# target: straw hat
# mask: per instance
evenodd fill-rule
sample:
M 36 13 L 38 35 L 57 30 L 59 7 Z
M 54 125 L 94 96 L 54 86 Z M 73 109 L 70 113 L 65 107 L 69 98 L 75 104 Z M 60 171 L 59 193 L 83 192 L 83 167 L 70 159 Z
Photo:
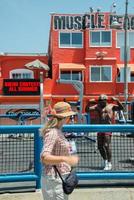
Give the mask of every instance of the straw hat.
M 55 116 L 63 118 L 66 117 L 71 116 L 76 114 L 76 112 L 72 111 L 70 104 L 69 104 L 66 102 L 59 102 L 55 104 L 53 108 L 52 115 Z
M 108 100 L 108 99 L 107 95 L 103 94 L 102 93 L 99 97 L 99 100 Z

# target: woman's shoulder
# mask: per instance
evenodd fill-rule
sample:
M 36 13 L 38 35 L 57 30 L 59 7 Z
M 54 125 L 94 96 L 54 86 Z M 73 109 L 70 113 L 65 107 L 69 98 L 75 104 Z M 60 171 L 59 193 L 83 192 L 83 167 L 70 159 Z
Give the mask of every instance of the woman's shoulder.
M 46 133 L 49 132 L 57 132 L 57 129 L 55 128 L 48 128 L 47 130 L 46 128 Z
M 51 137 L 56 138 L 57 138 L 59 134 L 59 130 L 55 128 L 49 128 L 51 129 L 47 129 L 45 135 L 44 133 L 44 137 L 43 137 L 45 141 L 47 138 L 53 138 Z
M 47 128 L 46 134 L 52 134 L 50 133 L 57 134 L 61 131 L 59 129 L 55 128 L 49 128 L 48 130 Z

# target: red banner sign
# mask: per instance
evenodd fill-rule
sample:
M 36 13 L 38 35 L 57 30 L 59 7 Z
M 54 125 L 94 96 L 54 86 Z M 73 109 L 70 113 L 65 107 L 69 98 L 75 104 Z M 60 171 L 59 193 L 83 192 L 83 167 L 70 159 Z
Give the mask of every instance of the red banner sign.
M 28 79 L 30 80 L 24 79 L 20 79 L 22 80 L 18 79 L 19 80 L 12 79 L 4 79 L 3 86 L 3 94 L 6 95 L 40 95 L 40 81 L 37 79 Z

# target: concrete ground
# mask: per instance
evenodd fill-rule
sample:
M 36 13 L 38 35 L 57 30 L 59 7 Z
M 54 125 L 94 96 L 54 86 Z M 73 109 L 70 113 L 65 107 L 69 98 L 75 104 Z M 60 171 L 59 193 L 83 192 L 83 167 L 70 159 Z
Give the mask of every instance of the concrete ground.
M 134 200 L 134 188 L 121 187 L 119 188 L 93 188 L 87 189 L 89 188 L 83 189 L 85 188 L 79 189 L 75 189 L 75 191 L 69 196 L 69 200 L 81 200 L 79 199 L 86 200 Z M 40 189 L 35 192 L 21 193 L 15 193 L 7 194 L 9 193 L 1 194 L 0 195 L 0 200 L 43 200 L 42 197 Z

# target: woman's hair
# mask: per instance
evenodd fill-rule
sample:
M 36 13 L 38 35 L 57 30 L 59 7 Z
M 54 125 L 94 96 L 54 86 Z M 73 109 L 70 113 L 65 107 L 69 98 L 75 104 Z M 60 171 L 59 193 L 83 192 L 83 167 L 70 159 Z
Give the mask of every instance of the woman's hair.
M 43 128 L 40 129 L 40 132 L 43 137 L 44 135 L 49 129 L 53 128 L 57 128 L 59 123 L 63 118 L 59 118 L 55 116 L 56 117 L 53 117 L 46 122 Z
M 45 123 L 45 126 L 39 131 L 41 131 L 41 135 L 44 136 L 44 135 L 49 129 L 54 128 L 58 128 L 59 122 L 63 119 L 67 117 L 69 117 L 76 114 L 73 110 L 72 112 L 72 109 L 69 103 L 65 102 L 60 101 L 62 102 L 57 102 L 53 107 L 53 109 L 51 109 L 51 113 L 52 117 L 49 121 Z

